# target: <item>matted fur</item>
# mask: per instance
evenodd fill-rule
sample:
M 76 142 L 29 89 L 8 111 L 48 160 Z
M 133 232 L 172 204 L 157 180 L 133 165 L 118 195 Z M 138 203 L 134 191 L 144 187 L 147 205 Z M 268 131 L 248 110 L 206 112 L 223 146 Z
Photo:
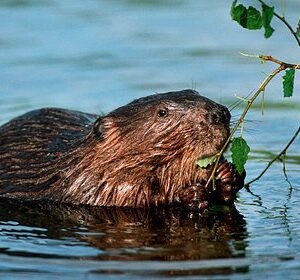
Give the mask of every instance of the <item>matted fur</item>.
M 163 204 L 172 204 L 175 200 L 180 202 L 180 191 L 202 180 L 207 180 L 210 170 L 197 167 L 195 163 L 198 158 L 214 154 L 219 151 L 228 136 L 230 115 L 228 109 L 202 96 L 192 90 L 158 94 L 138 99 L 101 117 L 95 115 L 61 109 L 50 108 L 33 111 L 17 118 L 0 127 L 0 196 L 15 197 L 38 200 L 46 199 L 77 204 L 84 204 L 104 206 L 128 206 L 139 207 Z M 160 116 L 160 110 L 168 111 L 165 116 Z

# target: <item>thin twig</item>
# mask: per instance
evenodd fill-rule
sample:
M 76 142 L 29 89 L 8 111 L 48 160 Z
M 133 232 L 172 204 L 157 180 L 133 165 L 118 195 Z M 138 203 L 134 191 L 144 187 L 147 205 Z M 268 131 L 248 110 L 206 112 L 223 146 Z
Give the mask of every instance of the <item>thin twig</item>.
M 297 35 L 297 33 L 286 20 L 283 16 L 281 16 L 275 12 L 273 13 L 275 17 L 276 17 L 283 22 L 290 31 L 296 40 L 298 45 L 299 45 L 300 48 L 300 39 Z M 260 0 L 257 1 L 264 5 L 268 7 L 271 7 L 264 2 L 265 1 Z
M 293 136 L 283 150 L 272 159 L 258 176 L 246 184 L 249 188 L 249 185 L 258 180 L 259 180 L 270 167 L 274 162 L 278 160 L 284 155 L 285 155 L 288 149 L 297 137 L 300 132 L 300 125 L 296 131 Z
M 300 69 L 300 64 L 293 64 L 284 62 L 277 59 L 271 56 L 260 55 L 258 56 L 261 60 L 265 61 L 269 61 L 273 62 L 277 64 L 285 67 L 285 69 L 290 68 L 296 69 Z
M 243 112 L 240 118 L 236 124 L 233 128 L 223 147 L 217 155 L 215 163 L 211 174 L 207 182 L 206 187 L 207 188 L 208 188 L 211 181 L 214 180 L 215 174 L 218 166 L 219 160 L 220 162 L 221 157 L 227 148 L 234 134 L 243 121 L 251 106 L 254 101 L 260 93 L 264 90 L 266 86 L 273 78 L 275 76 L 284 69 L 282 66 L 280 66 L 270 74 L 263 82 L 260 86 L 259 88 L 249 100 L 246 107 Z
M 252 96 L 248 101 L 246 106 L 244 110 L 236 124 L 231 131 L 231 132 L 225 143 L 220 151 L 216 156 L 216 159 L 212 171 L 208 180 L 206 184 L 207 189 L 211 188 L 210 182 L 213 181 L 212 188 L 214 189 L 215 185 L 214 183 L 215 175 L 218 165 L 223 154 L 227 148 L 233 136 L 239 127 L 244 121 L 245 117 L 247 114 L 253 103 L 260 94 L 260 93 L 265 91 L 265 89 L 268 84 L 277 74 L 286 69 L 292 68 L 293 69 L 299 69 L 300 65 L 286 63 L 275 58 L 271 56 L 260 55 L 256 56 L 264 61 L 270 61 L 280 66 L 274 70 L 271 74 L 267 76 L 258 89 Z M 287 146 L 286 149 L 290 146 L 297 136 L 299 132 L 296 133 Z

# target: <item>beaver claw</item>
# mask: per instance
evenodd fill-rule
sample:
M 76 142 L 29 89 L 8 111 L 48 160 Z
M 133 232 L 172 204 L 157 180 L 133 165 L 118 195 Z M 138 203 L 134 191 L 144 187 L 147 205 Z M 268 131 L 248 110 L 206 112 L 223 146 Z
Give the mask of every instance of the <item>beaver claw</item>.
M 244 179 L 246 174 L 245 171 L 241 174 L 238 173 L 235 169 L 232 163 L 228 162 L 229 161 L 224 160 L 219 166 L 216 172 L 217 185 L 216 189 L 217 190 L 212 193 L 212 200 L 219 202 L 231 203 L 235 200 L 237 192 L 243 187 L 244 183 Z
M 193 210 L 200 210 L 202 211 L 208 208 L 211 203 L 221 203 L 232 204 L 236 197 L 237 192 L 243 187 L 244 183 L 244 179 L 246 174 L 245 171 L 240 175 L 235 169 L 232 163 L 225 160 L 221 162 L 216 171 L 216 189 L 209 194 L 205 186 L 206 182 L 205 181 L 199 182 L 184 189 L 177 195 L 177 202 L 178 202 Z
M 186 188 L 181 191 L 178 198 L 180 203 L 181 203 L 191 209 L 198 210 L 204 210 L 208 208 L 209 204 L 207 192 L 205 188 L 205 184 L 200 183 L 190 186 Z

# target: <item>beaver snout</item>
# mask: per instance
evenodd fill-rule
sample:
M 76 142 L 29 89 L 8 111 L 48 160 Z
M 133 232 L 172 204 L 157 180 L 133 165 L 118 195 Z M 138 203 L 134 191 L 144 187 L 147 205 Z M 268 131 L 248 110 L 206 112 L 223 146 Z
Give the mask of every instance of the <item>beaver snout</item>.
M 229 110 L 225 107 L 221 107 L 213 109 L 209 112 L 208 119 L 211 124 L 229 124 L 231 116 Z

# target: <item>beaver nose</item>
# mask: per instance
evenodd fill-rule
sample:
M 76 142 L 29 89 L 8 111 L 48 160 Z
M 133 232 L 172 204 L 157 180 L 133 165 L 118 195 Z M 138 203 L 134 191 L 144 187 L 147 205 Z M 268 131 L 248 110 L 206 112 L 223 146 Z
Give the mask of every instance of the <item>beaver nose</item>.
M 229 110 L 225 107 L 221 107 L 221 108 L 211 110 L 209 113 L 209 119 L 210 123 L 215 124 L 224 124 L 229 123 L 230 119 L 230 114 Z

